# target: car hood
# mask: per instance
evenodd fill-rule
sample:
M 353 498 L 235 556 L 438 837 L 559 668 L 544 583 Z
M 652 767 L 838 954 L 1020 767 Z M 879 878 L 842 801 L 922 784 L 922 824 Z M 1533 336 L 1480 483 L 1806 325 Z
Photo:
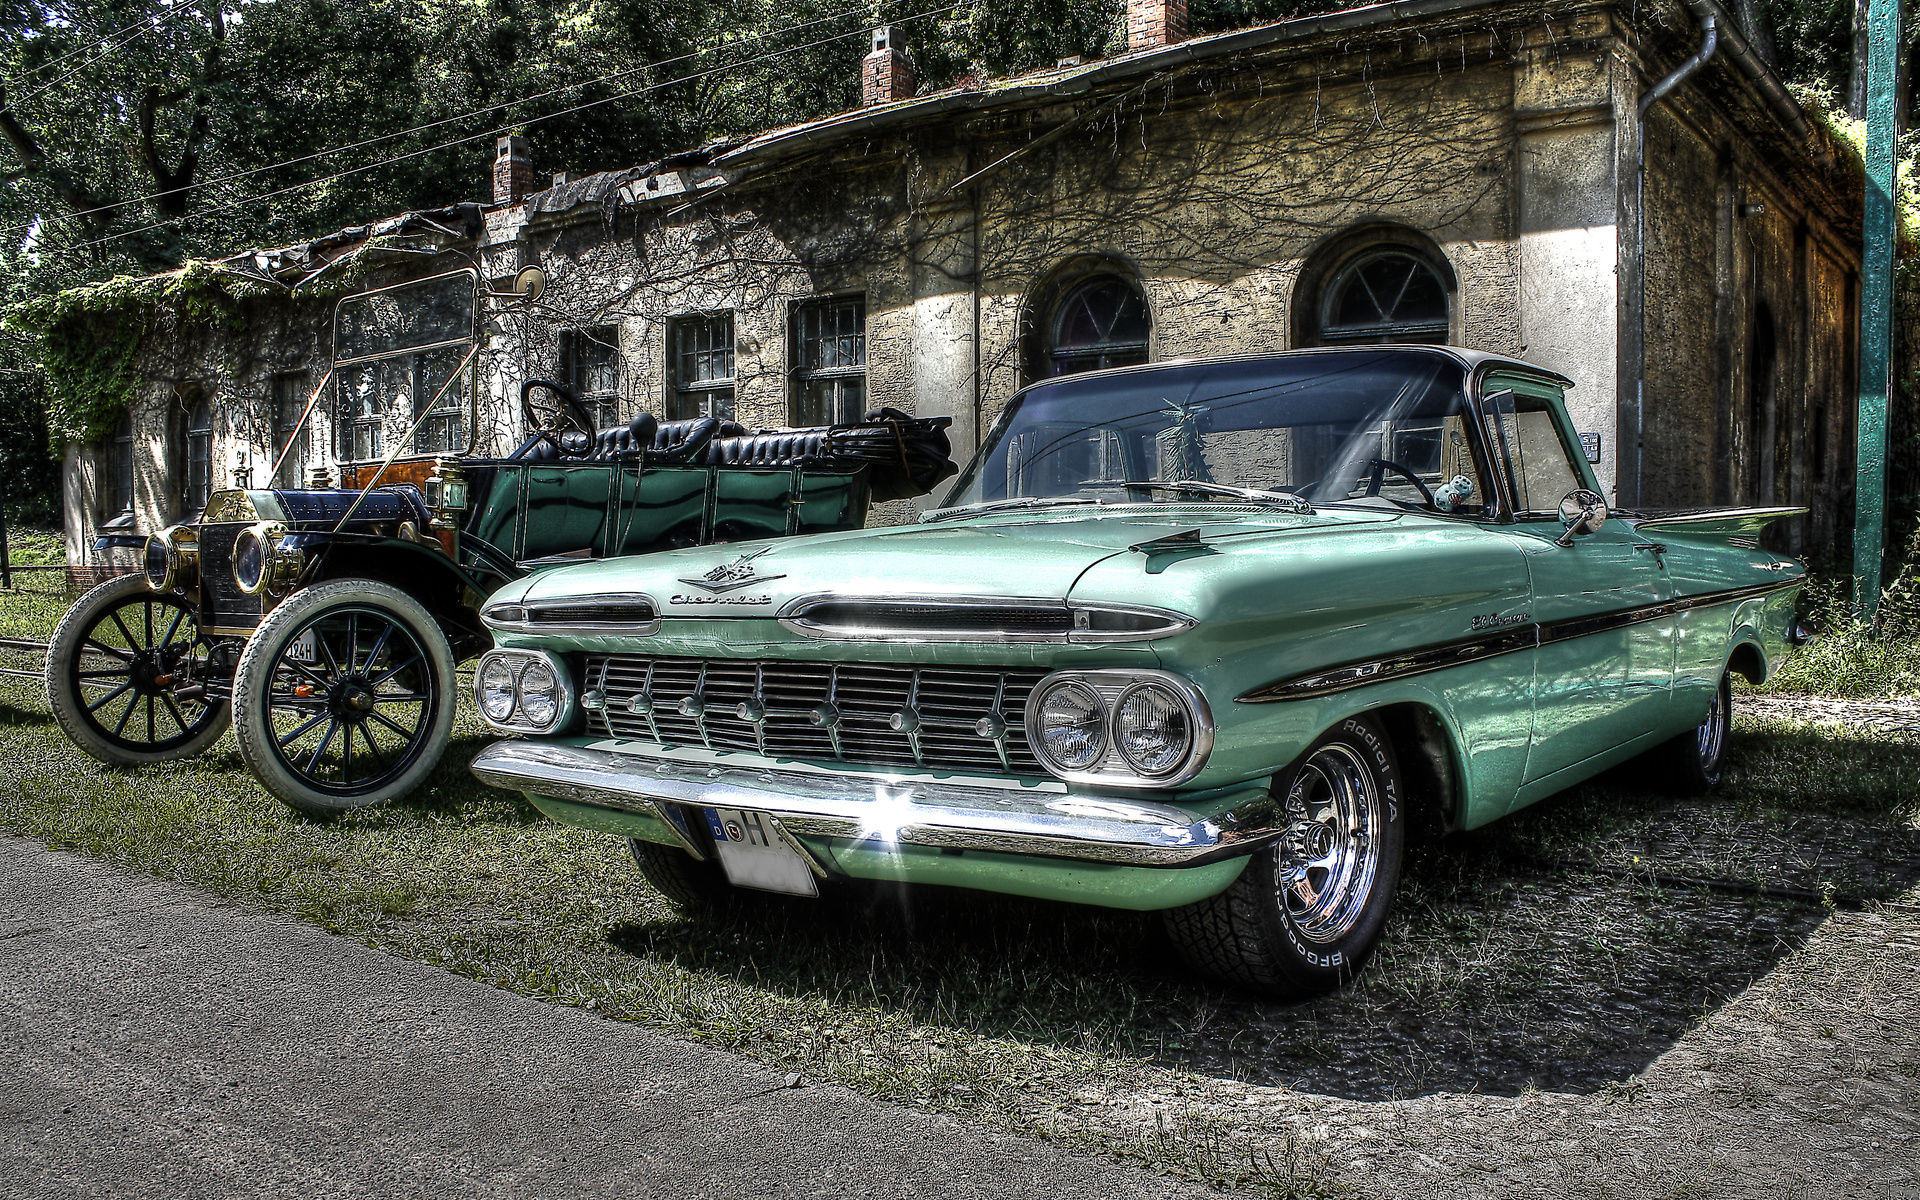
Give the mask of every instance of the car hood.
M 1141 574 L 1199 555 L 1231 554 L 1237 549 L 1372 528 L 1400 521 L 1400 513 L 1325 509 L 1311 515 L 1284 513 L 1224 514 L 1215 509 L 1163 505 L 1144 512 L 1133 506 L 1132 513 L 998 516 L 704 547 L 548 569 L 527 581 L 523 595 L 528 602 L 636 592 L 652 597 L 665 618 L 768 617 L 794 598 L 832 594 L 915 599 L 942 597 L 1068 599 L 1092 567 L 1117 556 L 1130 556 Z M 516 599 L 510 586 L 497 599 Z

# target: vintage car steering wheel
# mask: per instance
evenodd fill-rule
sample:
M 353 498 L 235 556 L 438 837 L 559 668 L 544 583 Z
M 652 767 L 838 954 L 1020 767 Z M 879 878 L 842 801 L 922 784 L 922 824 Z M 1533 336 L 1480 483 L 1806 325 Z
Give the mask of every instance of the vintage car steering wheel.
M 592 416 L 583 404 L 564 386 L 545 379 L 530 379 L 523 384 L 521 390 L 521 409 L 531 438 L 535 441 L 543 440 L 551 444 L 562 457 L 579 457 L 591 450 L 595 430 Z M 551 409 L 543 405 L 537 409 L 530 398 L 535 388 L 545 388 L 553 399 Z M 584 444 L 571 451 L 568 444 L 583 441 L 563 436 L 570 430 L 578 430 L 584 437 Z
M 1429 507 L 1435 507 L 1434 496 L 1427 486 L 1407 467 L 1391 460 L 1376 458 L 1368 460 L 1371 473 L 1364 495 L 1368 497 L 1378 496 L 1383 485 L 1385 473 L 1391 471 L 1403 477 L 1417 489 Z

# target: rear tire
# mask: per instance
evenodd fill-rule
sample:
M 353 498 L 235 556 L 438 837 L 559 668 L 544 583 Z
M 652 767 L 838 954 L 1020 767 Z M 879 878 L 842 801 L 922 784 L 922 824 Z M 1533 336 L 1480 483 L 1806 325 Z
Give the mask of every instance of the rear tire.
M 688 913 L 710 912 L 725 907 L 736 894 L 716 860 L 697 861 L 683 849 L 630 837 L 628 841 L 630 854 L 644 879 L 677 907 Z
M 1299 999 L 1333 991 L 1351 982 L 1373 952 L 1383 930 L 1399 878 L 1405 835 L 1404 805 L 1396 757 L 1381 727 L 1369 716 L 1351 717 L 1316 741 L 1289 769 L 1275 778 L 1273 791 L 1289 830 L 1274 846 L 1256 853 L 1232 886 L 1217 896 L 1164 914 L 1172 941 L 1195 967 L 1223 981 L 1283 999 Z
M 65 613 L 49 643 L 45 679 L 50 708 L 62 729 L 76 745 L 101 762 L 117 766 L 138 766 L 199 755 L 224 734 L 231 720 L 228 704 L 177 699 L 170 684 L 155 681 L 189 670 L 204 682 L 209 645 L 190 606 L 178 595 L 153 592 L 142 573 L 113 578 L 90 589 Z
M 1717 787 L 1724 775 L 1726 750 L 1730 732 L 1732 709 L 1731 673 L 1723 674 L 1706 716 L 1695 728 L 1664 743 L 1647 754 L 1645 760 L 1648 772 L 1663 789 L 1681 796 L 1700 796 Z

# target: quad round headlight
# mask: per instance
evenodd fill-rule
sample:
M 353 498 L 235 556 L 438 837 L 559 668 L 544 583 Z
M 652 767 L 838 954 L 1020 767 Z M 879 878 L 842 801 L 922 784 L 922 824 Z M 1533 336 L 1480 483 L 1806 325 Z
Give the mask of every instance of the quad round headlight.
M 1194 728 L 1186 704 L 1170 689 L 1153 681 L 1134 685 L 1121 695 L 1116 705 L 1112 725 L 1115 744 L 1130 767 L 1147 776 L 1156 777 L 1172 773 L 1186 760 L 1193 744 Z
M 516 705 L 526 725 L 544 729 L 555 723 L 560 708 L 561 688 L 556 671 L 543 659 L 533 659 L 520 673 L 516 689 Z
M 1086 770 L 1100 759 L 1106 748 L 1107 709 L 1099 695 L 1088 684 L 1069 679 L 1046 686 L 1036 700 L 1038 718 L 1036 750 L 1049 765 L 1061 771 L 1074 772 Z
M 483 714 L 487 719 L 497 722 L 505 722 L 511 717 L 516 705 L 514 669 L 509 661 L 503 658 L 490 658 L 480 668 L 477 679 L 477 699 Z

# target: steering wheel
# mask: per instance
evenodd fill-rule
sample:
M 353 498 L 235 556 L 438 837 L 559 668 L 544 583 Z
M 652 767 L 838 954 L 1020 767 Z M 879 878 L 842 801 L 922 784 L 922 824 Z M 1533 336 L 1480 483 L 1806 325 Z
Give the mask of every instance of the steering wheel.
M 1419 491 L 1428 507 L 1435 507 L 1434 496 L 1427 486 L 1407 467 L 1391 460 L 1375 458 L 1368 461 L 1371 474 L 1364 495 L 1368 497 L 1378 496 L 1383 485 L 1385 473 L 1391 471 L 1407 480 Z
M 525 382 L 521 389 L 521 405 L 523 417 L 532 439 L 548 441 L 563 456 L 570 454 L 562 443 L 562 435 L 570 429 L 577 430 L 584 435 L 586 445 L 590 450 L 595 430 L 593 417 L 581 402 L 565 386 L 543 379 L 533 379 Z M 551 398 L 550 405 L 535 406 L 530 398 L 535 388 L 545 388 Z

